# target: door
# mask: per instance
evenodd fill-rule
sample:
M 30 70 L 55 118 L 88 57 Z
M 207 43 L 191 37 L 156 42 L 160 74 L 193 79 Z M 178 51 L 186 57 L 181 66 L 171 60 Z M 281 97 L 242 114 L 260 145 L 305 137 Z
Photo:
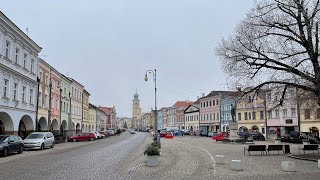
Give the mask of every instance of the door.
M 10 153 L 18 151 L 17 142 L 16 143 L 13 136 L 9 136 L 8 141 L 8 152 Z
M 45 147 L 47 147 L 51 146 L 51 142 L 49 133 L 46 133 L 45 136 Z

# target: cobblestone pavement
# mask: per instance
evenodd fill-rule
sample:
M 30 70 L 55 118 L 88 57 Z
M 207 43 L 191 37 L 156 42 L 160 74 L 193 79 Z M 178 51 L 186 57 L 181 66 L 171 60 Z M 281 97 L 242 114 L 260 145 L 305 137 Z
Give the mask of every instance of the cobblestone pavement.
M 151 168 L 146 166 L 146 157 L 143 152 L 147 144 L 152 142 L 152 137 L 147 133 L 139 133 L 132 135 L 125 133 L 119 136 L 93 142 L 67 143 L 59 145 L 53 149 L 49 149 L 44 151 L 36 151 L 26 152 L 21 155 L 14 155 L 7 158 L 0 158 L 0 179 L 111 179 L 127 179 L 131 180 L 150 179 L 156 180 L 157 179 L 178 179 L 245 179 L 302 179 L 306 180 L 311 179 L 319 179 L 320 175 L 320 170 L 315 162 L 293 159 L 284 155 L 272 155 L 268 156 L 255 153 L 251 156 L 243 155 L 243 149 L 246 145 L 216 143 L 209 138 L 188 136 L 171 139 L 161 139 L 162 145 L 160 160 L 160 166 Z M 298 171 L 293 173 L 283 172 L 280 167 L 282 161 L 295 161 Z M 243 171 L 234 171 L 230 170 L 230 160 L 242 160 Z M 215 155 L 225 155 L 227 164 L 215 164 Z M 299 145 L 291 145 L 291 151 L 296 154 Z M 256 144 L 273 144 L 273 142 L 256 142 Z
M 320 175 L 320 169 L 318 169 L 316 162 L 305 161 L 293 159 L 285 155 L 279 155 L 276 153 L 270 156 L 260 155 L 260 152 L 254 153 L 250 156 L 243 154 L 243 148 L 248 145 L 232 144 L 227 144 L 217 143 L 211 140 L 211 138 L 186 136 L 184 137 L 176 137 L 172 140 L 162 139 L 162 147 L 159 167 L 152 168 L 145 166 L 145 158 L 141 158 L 140 163 L 137 162 L 134 167 L 130 170 L 131 176 L 127 176 L 126 179 L 209 179 L 282 179 L 305 179 L 319 179 Z M 291 161 L 296 163 L 297 168 L 297 172 L 283 172 L 281 169 L 281 161 Z M 230 160 L 241 160 L 243 171 L 234 171 L 230 170 Z M 227 163 L 223 164 L 215 164 L 215 155 L 224 155 Z M 291 145 L 291 153 L 297 153 L 299 145 Z M 275 144 L 272 142 L 265 141 L 267 142 L 256 142 L 256 144 Z

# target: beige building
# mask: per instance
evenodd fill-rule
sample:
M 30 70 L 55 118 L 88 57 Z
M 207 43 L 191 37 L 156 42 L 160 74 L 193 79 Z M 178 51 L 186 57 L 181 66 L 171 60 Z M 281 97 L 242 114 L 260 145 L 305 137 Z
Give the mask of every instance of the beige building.
M 90 96 L 89 92 L 87 92 L 84 88 L 83 92 L 82 107 L 83 108 L 82 111 L 83 115 L 82 113 L 82 131 L 85 132 L 89 132 L 90 127 L 89 120 L 89 96 Z
M 96 123 L 97 116 L 96 118 L 97 111 L 97 107 L 91 104 L 89 104 L 89 113 L 88 132 L 94 132 L 96 131 L 97 121 Z
M 184 124 L 186 130 L 194 131 L 199 130 L 199 122 L 200 124 L 199 118 L 200 114 L 199 101 L 198 101 L 193 104 L 188 106 L 184 112 L 185 120 L 184 119 L 185 124 L 185 126 Z
M 308 100 L 300 101 L 300 108 L 299 112 L 300 116 L 300 132 L 308 132 L 317 134 L 319 137 L 320 121 L 320 108 L 313 99 L 312 100 Z

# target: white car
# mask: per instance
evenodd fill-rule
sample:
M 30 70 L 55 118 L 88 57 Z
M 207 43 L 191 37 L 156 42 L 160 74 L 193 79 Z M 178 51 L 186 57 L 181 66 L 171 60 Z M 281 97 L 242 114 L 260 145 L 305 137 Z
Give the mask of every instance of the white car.
M 106 130 L 110 135 L 111 136 L 115 135 L 115 134 L 114 130 Z
M 50 132 L 34 132 L 30 134 L 24 139 L 24 148 L 25 150 L 32 149 L 39 149 L 43 150 L 45 148 L 53 148 L 55 144 L 55 140 L 54 135 Z
M 105 135 L 102 134 L 98 132 L 94 132 L 95 136 L 96 134 L 96 139 L 101 139 L 105 138 Z

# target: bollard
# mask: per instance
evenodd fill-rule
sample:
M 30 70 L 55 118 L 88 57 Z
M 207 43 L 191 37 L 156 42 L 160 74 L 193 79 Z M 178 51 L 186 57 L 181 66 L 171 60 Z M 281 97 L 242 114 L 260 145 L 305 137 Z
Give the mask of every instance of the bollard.
M 216 164 L 225 164 L 225 159 L 224 155 L 216 155 Z
M 242 170 L 241 164 L 241 160 L 232 160 L 231 163 L 231 170 L 240 171 Z
M 318 159 L 318 168 L 320 168 L 320 159 Z

